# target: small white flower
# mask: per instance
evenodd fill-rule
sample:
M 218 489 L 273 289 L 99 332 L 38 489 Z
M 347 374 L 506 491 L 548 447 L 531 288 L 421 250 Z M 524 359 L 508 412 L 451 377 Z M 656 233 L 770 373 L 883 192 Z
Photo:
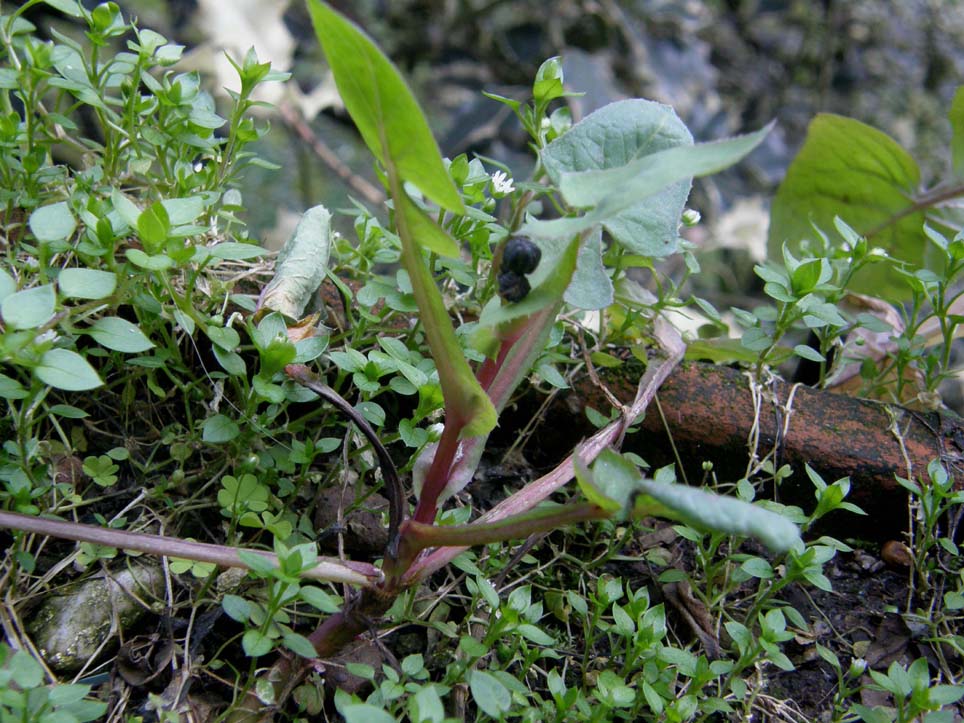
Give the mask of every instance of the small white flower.
M 491 179 L 493 192 L 497 194 L 506 194 L 510 193 L 514 190 L 513 179 L 505 173 L 501 171 L 498 171 L 493 174 Z
M 428 435 L 428 439 L 433 442 L 438 440 L 441 436 L 442 432 L 444 429 L 444 424 L 440 423 L 435 423 L 430 425 L 427 429 Z
M 687 208 L 684 211 L 681 218 L 683 225 L 690 227 L 696 226 L 701 221 L 701 214 L 694 209 Z
M 848 673 L 849 676 L 855 678 L 863 674 L 868 666 L 867 660 L 860 658 L 854 658 L 851 663 Z
M 873 247 L 869 252 L 870 256 L 887 258 L 888 254 L 885 249 L 878 247 Z

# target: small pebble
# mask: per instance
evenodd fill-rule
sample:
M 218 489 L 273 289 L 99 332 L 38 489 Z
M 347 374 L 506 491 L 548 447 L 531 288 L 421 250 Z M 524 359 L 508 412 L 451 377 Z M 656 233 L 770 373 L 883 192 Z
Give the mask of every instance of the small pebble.
M 891 540 L 883 544 L 881 551 L 881 557 L 885 563 L 892 567 L 904 569 L 909 569 L 913 564 L 913 557 L 910 550 L 905 544 L 895 540 Z

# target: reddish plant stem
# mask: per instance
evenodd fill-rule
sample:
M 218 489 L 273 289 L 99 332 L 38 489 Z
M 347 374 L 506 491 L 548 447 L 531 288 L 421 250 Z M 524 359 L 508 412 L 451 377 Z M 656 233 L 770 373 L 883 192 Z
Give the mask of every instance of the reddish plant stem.
M 624 429 L 645 411 L 659 387 L 682 359 L 685 347 L 678 333 L 669 323 L 657 317 L 654 334 L 663 350 L 664 358 L 651 360 L 643 377 L 640 381 L 635 400 L 623 418 L 615 420 L 595 434 L 580 447 L 580 455 L 588 463 L 605 448 L 620 437 Z M 553 470 L 504 500 L 479 518 L 479 522 L 492 522 L 533 508 L 536 504 L 567 483 L 574 475 L 573 454 L 572 453 Z M 402 586 L 411 586 L 447 564 L 465 549 L 464 545 L 449 547 L 439 547 L 421 556 L 407 569 L 402 580 Z
M 437 502 L 448 481 L 450 470 L 459 446 L 459 437 L 464 425 L 460 420 L 452 420 L 451 415 L 446 414 L 446 422 L 433 459 L 422 485 L 422 489 L 413 519 L 424 524 L 430 524 L 434 521 L 437 510 Z
M 476 374 L 477 379 L 482 389 L 487 391 L 503 365 L 510 351 L 521 336 L 521 332 L 517 332 L 502 341 L 496 358 L 494 359 L 487 357 L 480 366 Z
M 503 345 L 500 349 L 497 360 L 488 357 L 482 362 L 477 371 L 476 376 L 483 390 L 487 390 L 492 381 L 495 377 L 498 370 L 499 365 L 507 351 Z
M 368 440 L 374 449 L 384 478 L 386 495 L 389 500 L 389 546 L 386 552 L 387 558 L 393 558 L 397 547 L 398 529 L 406 513 L 405 494 L 392 458 L 375 431 L 363 416 L 344 398 L 310 372 L 306 366 L 298 364 L 286 365 L 285 371 L 291 378 L 319 395 L 337 408 L 353 422 Z
M 389 594 L 369 588 L 347 601 L 343 610 L 330 616 L 307 637 L 315 649 L 317 658 L 326 659 L 338 654 L 358 636 L 373 628 L 374 620 L 386 612 L 395 598 L 395 593 Z M 311 660 L 294 656 L 283 656 L 278 659 L 267 677 L 273 688 L 277 705 L 287 700 L 311 668 Z M 228 723 L 268 723 L 274 719 L 270 708 L 266 708 L 253 692 L 249 692 L 228 718 Z
M 459 440 L 464 424 L 458 421 L 452 421 L 450 414 L 446 410 L 446 423 L 432 462 L 424 480 L 420 497 L 413 518 L 417 523 L 430 524 L 434 521 L 439 497 L 450 479 L 452 466 L 455 461 L 459 446 Z M 486 358 L 477 371 L 476 377 L 482 389 L 489 393 L 490 398 L 498 410 L 500 401 L 493 398 L 490 389 L 514 347 L 528 326 L 525 325 L 502 341 L 496 359 Z
M 184 540 L 177 538 L 119 530 L 10 512 L 0 511 L 0 528 L 14 529 L 41 535 L 136 551 L 158 556 L 175 557 L 212 563 L 220 566 L 250 569 L 248 565 L 238 556 L 243 548 L 238 548 Z M 301 573 L 302 577 L 366 586 L 380 582 L 383 576 L 380 570 L 367 563 L 321 558 L 314 567 Z M 246 551 L 271 560 L 274 564 L 278 564 L 277 556 L 269 552 L 258 550 Z

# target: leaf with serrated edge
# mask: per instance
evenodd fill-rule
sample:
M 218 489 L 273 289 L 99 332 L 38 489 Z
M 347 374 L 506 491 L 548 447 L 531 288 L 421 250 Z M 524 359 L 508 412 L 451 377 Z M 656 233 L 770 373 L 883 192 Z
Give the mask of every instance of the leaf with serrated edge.
M 598 203 L 592 210 L 580 217 L 527 222 L 519 231 L 524 235 L 555 238 L 571 236 L 605 222 L 672 184 L 687 178 L 712 174 L 738 161 L 759 144 L 771 128 L 771 124 L 754 133 L 726 140 L 688 146 L 680 146 L 646 156 L 625 166 L 606 170 L 562 174 L 560 186 L 568 201 L 576 206 L 591 206 Z

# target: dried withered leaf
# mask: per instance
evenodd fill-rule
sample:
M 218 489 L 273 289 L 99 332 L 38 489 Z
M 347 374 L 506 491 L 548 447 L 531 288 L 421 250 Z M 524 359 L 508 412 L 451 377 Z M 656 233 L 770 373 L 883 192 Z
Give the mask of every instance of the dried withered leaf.
M 682 616 L 703 646 L 709 660 L 716 660 L 722 657 L 722 650 L 716 636 L 712 620 L 708 610 L 704 604 L 694 596 L 688 582 L 684 581 L 674 582 L 663 585 L 662 590 L 666 598 Z

